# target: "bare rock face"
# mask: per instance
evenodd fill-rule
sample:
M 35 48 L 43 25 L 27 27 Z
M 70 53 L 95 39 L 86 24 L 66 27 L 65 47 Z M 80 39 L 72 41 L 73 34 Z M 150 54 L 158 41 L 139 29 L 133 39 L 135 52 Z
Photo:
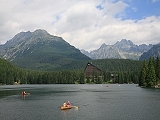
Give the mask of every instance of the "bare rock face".
M 143 45 L 137 45 L 133 44 L 133 42 L 129 40 L 123 39 L 121 41 L 117 41 L 114 45 L 106 45 L 105 43 L 101 45 L 101 47 L 99 49 L 91 51 L 92 52 L 86 52 L 88 51 L 81 50 L 81 52 L 92 59 L 106 59 L 113 58 L 124 59 L 128 59 L 139 60 L 139 57 L 145 52 L 146 52 L 152 48 L 152 47 L 151 43 L 150 45 L 141 44 Z

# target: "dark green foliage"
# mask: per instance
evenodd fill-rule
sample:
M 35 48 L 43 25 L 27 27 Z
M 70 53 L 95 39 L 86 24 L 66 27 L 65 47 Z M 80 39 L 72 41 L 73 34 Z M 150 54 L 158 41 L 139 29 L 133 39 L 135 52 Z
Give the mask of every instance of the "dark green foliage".
M 14 84 L 14 82 L 19 82 L 20 78 L 22 78 L 22 80 L 23 80 L 25 76 L 24 75 L 25 71 L 22 72 L 22 70 L 10 64 L 10 63 L 3 59 L 0 59 L 0 84 Z M 22 75 L 24 76 L 21 76 Z
M 155 66 L 156 76 L 157 77 L 156 80 L 156 85 L 160 79 L 160 61 L 159 57 L 157 57 L 155 62 Z
M 143 64 L 142 69 L 141 67 L 141 72 L 139 80 L 139 86 L 154 87 L 159 84 L 160 80 L 159 78 L 160 68 L 159 64 L 160 62 L 158 57 L 155 59 L 154 60 L 151 56 L 148 62 L 144 61 Z
M 73 84 L 78 83 L 83 84 L 85 83 L 85 79 L 84 72 L 81 70 L 72 70 L 54 71 L 50 72 L 44 71 L 36 71 L 26 70 L 15 67 L 12 65 L 7 61 L 3 59 L 0 59 L 0 84 L 14 84 L 15 82 L 21 84 Z
M 150 57 L 148 65 L 148 69 L 147 73 L 146 78 L 147 87 L 150 87 L 155 85 L 156 83 L 156 76 L 155 69 L 153 64 L 153 60 L 152 57 Z
M 146 82 L 145 84 L 146 80 L 146 77 L 148 69 L 148 66 L 146 61 L 144 59 L 143 64 L 143 65 L 141 69 L 139 81 L 139 86 L 145 86 Z
M 80 75 L 79 82 L 81 84 L 85 84 L 85 76 L 83 71 L 80 71 Z
M 92 63 L 98 67 L 102 69 L 100 70 L 107 71 L 113 71 L 111 72 L 116 71 L 120 71 L 118 70 L 123 71 L 139 71 L 139 69 L 141 65 L 141 61 L 132 60 L 126 59 L 100 59 L 98 60 L 92 60 Z
M 92 63 L 103 71 L 104 71 L 103 76 L 104 76 L 103 81 L 103 82 L 118 83 L 137 83 L 139 82 L 138 78 L 140 71 L 140 69 L 142 62 L 140 61 L 125 59 L 101 59 L 97 60 L 92 60 Z
M 138 79 L 141 61 L 124 60 L 120 60 L 116 59 L 115 62 L 113 59 L 109 60 L 92 60 L 93 63 L 100 68 L 104 68 L 102 74 L 99 74 L 95 71 L 92 76 L 89 77 L 91 78 L 85 78 L 84 71 L 85 66 L 81 68 L 83 69 L 75 70 L 70 70 L 65 69 L 61 71 L 38 71 L 28 70 L 22 69 L 15 67 L 5 60 L 4 59 L 0 59 L 0 83 L 3 84 L 13 84 L 16 82 L 22 84 L 73 84 L 78 83 L 82 84 L 89 83 L 94 83 L 98 84 L 107 83 L 139 83 Z M 104 67 L 107 66 L 106 68 Z
M 90 78 L 88 76 L 86 79 L 86 83 L 88 84 L 92 83 L 90 81 Z

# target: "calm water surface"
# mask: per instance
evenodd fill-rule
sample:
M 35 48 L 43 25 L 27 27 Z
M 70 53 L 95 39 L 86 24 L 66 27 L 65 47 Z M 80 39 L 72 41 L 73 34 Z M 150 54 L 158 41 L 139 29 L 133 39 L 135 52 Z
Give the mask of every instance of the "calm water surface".
M 160 120 L 160 89 L 148 89 L 137 87 L 133 84 L 126 84 L 120 85 L 116 84 L 112 85 L 108 85 L 102 84 L 104 85 L 18 85 L 0 86 L 0 120 Z M 78 109 L 74 108 L 67 110 L 59 110 L 62 103 L 69 100 L 72 105 L 78 106 Z M 21 96 L 21 92 L 24 90 L 30 93 L 30 95 L 26 95 L 25 97 Z

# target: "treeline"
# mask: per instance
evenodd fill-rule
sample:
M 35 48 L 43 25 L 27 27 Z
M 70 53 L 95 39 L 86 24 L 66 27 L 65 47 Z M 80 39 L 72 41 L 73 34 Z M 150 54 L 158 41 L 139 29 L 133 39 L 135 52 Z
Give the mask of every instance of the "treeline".
M 129 71 L 140 71 L 140 68 L 142 63 L 141 61 L 126 59 L 98 59 L 96 60 L 92 60 L 91 62 L 103 71 L 117 72 L 120 71 L 126 72 Z
M 160 61 L 159 57 L 155 58 L 157 59 L 150 57 L 149 61 L 144 60 L 142 65 L 139 79 L 139 86 L 150 87 L 154 87 L 160 83 Z
M 98 66 L 103 72 L 103 78 L 104 76 L 103 82 L 108 83 L 118 83 L 120 84 L 127 83 L 125 84 L 132 83 L 138 84 L 139 82 L 140 69 L 141 67 L 142 62 L 140 61 L 133 60 L 127 59 L 101 59 L 97 60 L 94 60 L 92 61 L 94 65 Z
M 115 59 L 107 60 L 99 60 L 91 61 L 97 66 L 102 69 L 103 72 L 99 75 L 98 73 L 94 72 L 91 78 L 85 78 L 84 69 L 84 68 L 80 70 L 72 70 L 52 71 L 35 71 L 23 69 L 18 68 L 14 66 L 7 61 L 3 59 L 0 59 L 0 84 L 12 84 L 16 83 L 21 84 L 77 84 L 82 84 L 89 83 L 89 84 L 93 83 L 97 84 L 108 83 L 121 83 L 119 84 L 128 83 L 139 83 L 139 78 L 140 68 L 141 62 L 137 61 L 127 60 L 113 60 Z
M 130 83 L 138 84 L 139 80 L 138 76 L 139 78 L 139 72 L 137 71 L 132 71 L 128 70 L 130 71 L 124 71 L 110 72 L 105 72 L 104 75 L 104 82 L 109 83 L 114 83 L 125 84 L 123 83 L 128 84 L 132 84 Z
M 5 60 L 4 59 L 0 59 L 0 84 L 14 84 L 14 80 L 17 75 L 18 75 L 17 72 L 18 71 L 19 71 L 21 70 L 15 67 Z
M 26 70 L 18 68 L 12 65 L 7 61 L 3 59 L 0 59 L 0 84 L 9 84 L 11 85 L 15 83 L 22 84 L 67 84 L 84 83 L 84 71 L 82 70 L 77 70 L 73 71 L 73 70 L 54 71 L 50 72 L 44 71 L 38 71 Z

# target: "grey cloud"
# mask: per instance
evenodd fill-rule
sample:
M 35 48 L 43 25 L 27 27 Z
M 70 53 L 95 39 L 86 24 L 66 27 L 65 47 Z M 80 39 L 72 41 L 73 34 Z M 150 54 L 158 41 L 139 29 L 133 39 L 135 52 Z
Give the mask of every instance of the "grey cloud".
M 158 43 L 160 38 L 158 31 L 160 31 L 160 18 L 155 16 L 147 17 L 141 20 L 133 21 L 135 20 L 122 20 L 121 18 L 125 13 L 125 9 L 130 6 L 123 1 L 111 0 L 104 2 L 101 0 L 64 0 L 66 1 L 58 0 L 46 0 L 44 3 L 44 0 L 17 0 L 13 2 L 10 0 L 0 1 L 0 19 L 1 17 L 0 24 L 0 42 L 1 44 L 12 38 L 16 33 L 23 31 L 33 31 L 36 29 L 43 29 L 47 30 L 50 34 L 55 35 L 61 36 L 68 42 L 78 48 L 82 49 L 90 50 L 99 48 L 101 44 L 105 43 L 108 44 L 113 44 L 117 41 L 123 38 L 129 39 L 133 41 L 133 42 L 137 44 L 144 43 Z M 103 9 L 98 9 L 97 6 L 102 4 Z

